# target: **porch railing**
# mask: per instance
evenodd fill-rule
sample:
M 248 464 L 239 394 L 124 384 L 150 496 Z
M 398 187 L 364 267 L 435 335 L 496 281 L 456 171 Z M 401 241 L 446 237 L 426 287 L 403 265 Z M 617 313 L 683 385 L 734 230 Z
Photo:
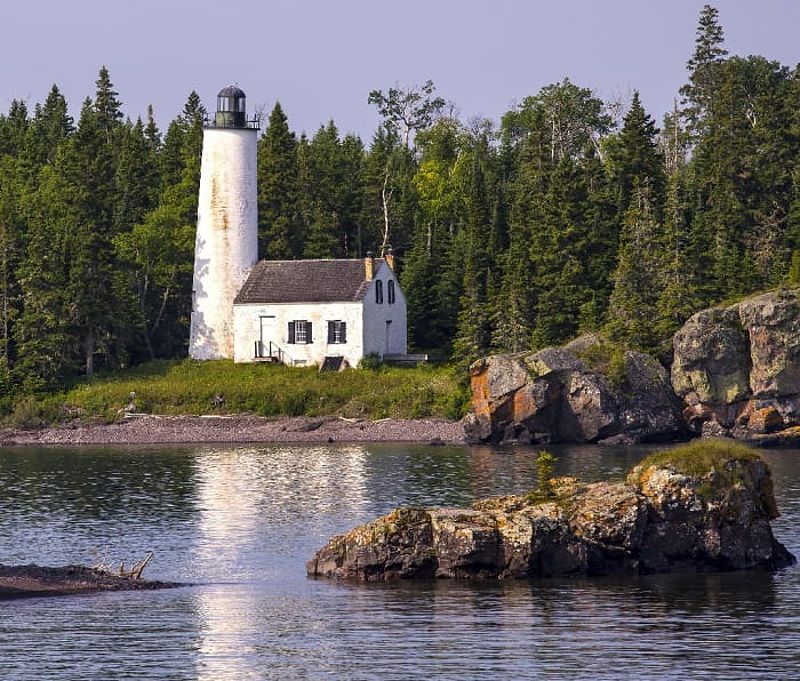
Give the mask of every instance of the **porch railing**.
M 267 344 L 260 340 L 254 341 L 254 359 L 276 360 L 281 363 L 285 363 L 292 364 L 292 358 L 278 345 L 270 340 Z

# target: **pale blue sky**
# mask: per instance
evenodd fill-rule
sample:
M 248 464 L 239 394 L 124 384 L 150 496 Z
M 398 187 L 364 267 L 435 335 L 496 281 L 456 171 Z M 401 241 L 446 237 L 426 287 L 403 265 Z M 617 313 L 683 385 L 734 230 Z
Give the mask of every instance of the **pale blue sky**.
M 144 115 L 150 101 L 162 127 L 180 111 L 188 93 L 195 88 L 208 108 L 213 108 L 217 90 L 235 81 L 247 92 L 249 109 L 261 104 L 268 112 L 279 98 L 294 130 L 311 132 L 332 117 L 342 132 L 354 131 L 368 141 L 379 122 L 375 110 L 365 102 L 370 89 L 434 80 L 441 95 L 455 103 L 464 120 L 479 114 L 496 120 L 518 100 L 566 77 L 606 98 L 639 89 L 646 108 L 660 122 L 685 78 L 685 63 L 691 54 L 702 0 L 579 0 L 543 1 L 407 0 L 391 3 L 374 0 L 243 0 L 233 1 L 137 0 L 123 3 L 110 0 L 45 1 L 4 3 L 0 28 L 0 107 L 5 112 L 13 98 L 42 102 L 53 81 L 62 89 L 76 117 L 82 100 L 93 93 L 98 67 L 107 65 L 128 116 Z M 732 54 L 760 54 L 793 67 L 800 61 L 800 4 L 799 0 L 717 0 L 728 48 Z

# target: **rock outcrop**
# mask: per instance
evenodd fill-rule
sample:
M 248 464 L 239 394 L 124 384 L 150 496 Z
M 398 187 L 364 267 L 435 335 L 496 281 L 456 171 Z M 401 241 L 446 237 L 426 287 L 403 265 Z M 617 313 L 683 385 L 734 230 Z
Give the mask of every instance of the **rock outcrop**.
M 672 384 L 677 395 L 685 401 L 685 418 L 690 428 L 697 434 L 722 435 L 769 444 L 797 441 L 800 422 L 800 290 L 772 292 L 752 297 L 729 307 L 703 310 L 692 316 L 674 338 L 674 361 L 672 367 Z
M 548 348 L 532 353 L 492 356 L 478 361 L 471 366 L 472 410 L 466 421 L 467 436 L 474 440 L 529 443 L 572 442 L 642 442 L 674 439 L 682 433 L 683 424 L 679 403 L 672 390 L 667 372 L 654 358 L 639 352 L 617 352 L 597 336 L 586 336 L 562 348 Z M 611 351 L 616 352 L 615 383 L 602 371 L 593 369 L 584 358 L 601 358 L 607 365 Z
M 705 442 L 654 456 L 632 470 L 625 482 L 584 484 L 570 478 L 553 479 L 545 492 L 486 499 L 464 509 L 403 508 L 333 539 L 308 562 L 307 574 L 347 580 L 378 581 L 402 578 L 506 579 L 556 576 L 777 568 L 794 563 L 794 557 L 774 538 L 768 521 L 778 515 L 767 465 L 741 445 Z

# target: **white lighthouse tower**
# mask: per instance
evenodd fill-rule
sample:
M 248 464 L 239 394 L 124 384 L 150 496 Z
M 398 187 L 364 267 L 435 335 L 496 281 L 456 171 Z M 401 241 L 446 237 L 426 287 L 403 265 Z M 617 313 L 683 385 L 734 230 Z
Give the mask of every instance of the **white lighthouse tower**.
M 232 85 L 221 90 L 217 98 L 217 109 L 214 120 L 204 126 L 193 281 L 189 356 L 195 359 L 211 359 L 232 358 L 234 349 L 233 322 L 233 300 L 258 259 L 257 230 L 256 148 L 258 123 L 246 119 L 245 92 Z

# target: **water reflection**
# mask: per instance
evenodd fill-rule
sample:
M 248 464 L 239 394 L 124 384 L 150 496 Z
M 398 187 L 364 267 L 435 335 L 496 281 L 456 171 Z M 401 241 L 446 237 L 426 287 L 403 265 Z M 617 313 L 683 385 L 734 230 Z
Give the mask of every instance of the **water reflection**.
M 67 450 L 0 450 L 0 561 L 85 562 L 87 549 L 101 539 L 122 552 L 138 546 L 157 549 L 152 577 L 192 581 L 196 586 L 171 592 L 109 595 L 0 604 L 0 678 L 140 678 L 143 673 L 158 679 L 334 678 L 379 679 L 494 677 L 499 678 L 791 678 L 800 646 L 800 570 L 794 567 L 774 575 L 759 573 L 482 584 L 443 582 L 384 585 L 343 585 L 305 578 L 304 563 L 328 537 L 402 504 L 464 505 L 489 494 L 522 492 L 536 485 L 536 450 L 386 445 L 346 446 L 272 446 Z M 640 448 L 554 447 L 557 472 L 586 480 L 618 477 L 646 451 Z M 792 452 L 764 452 L 772 468 L 781 515 L 775 533 L 797 553 L 800 542 L 800 455 Z
M 281 559 L 297 559 L 297 519 L 312 512 L 323 514 L 361 513 L 367 498 L 365 467 L 368 450 L 362 446 L 332 448 L 293 446 L 286 447 L 218 449 L 206 448 L 197 453 L 194 480 L 197 497 L 199 536 L 193 548 L 192 561 L 201 575 L 211 576 L 216 583 L 199 589 L 196 606 L 200 638 L 196 672 L 199 679 L 232 679 L 263 678 L 259 671 L 262 663 L 257 652 L 263 629 L 259 622 L 268 612 L 270 621 L 264 624 L 277 636 L 276 623 L 290 622 L 305 629 L 316 619 L 317 613 L 311 612 L 304 618 L 302 609 L 292 608 L 281 612 L 281 601 L 271 598 L 269 604 L 253 597 L 253 588 L 242 588 L 246 581 L 273 585 L 285 578 L 286 566 Z M 253 539 L 266 532 L 271 537 L 268 547 Z

